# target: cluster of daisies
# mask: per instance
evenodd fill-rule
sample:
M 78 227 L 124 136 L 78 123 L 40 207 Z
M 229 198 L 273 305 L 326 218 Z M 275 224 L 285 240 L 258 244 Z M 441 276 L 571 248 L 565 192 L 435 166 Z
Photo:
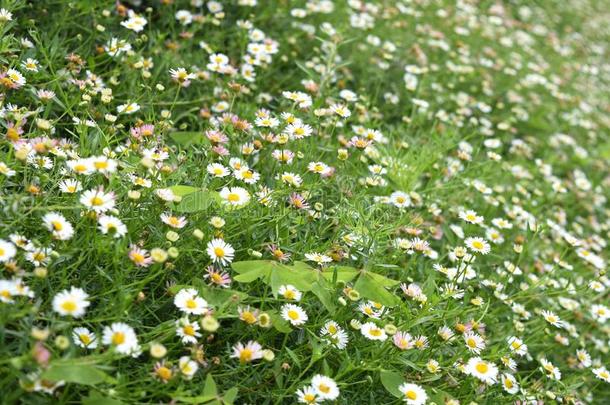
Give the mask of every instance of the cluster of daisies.
M 18 0 L 0 9 L 0 330 L 0 352 L 6 360 L 6 400 L 76 402 L 88 395 L 110 402 L 203 402 L 216 398 L 226 403 L 295 402 L 306 404 L 404 401 L 409 405 L 536 401 L 601 404 L 607 391 L 610 330 L 608 255 L 610 172 L 607 141 L 607 43 L 591 36 L 599 24 L 590 7 L 556 6 L 583 21 L 582 33 L 551 20 L 545 7 L 518 0 L 506 4 L 469 1 L 347 1 L 309 0 L 296 7 L 290 2 L 235 1 L 111 1 L 89 6 L 77 2 L 43 10 Z M 222 389 L 210 396 L 212 376 Z

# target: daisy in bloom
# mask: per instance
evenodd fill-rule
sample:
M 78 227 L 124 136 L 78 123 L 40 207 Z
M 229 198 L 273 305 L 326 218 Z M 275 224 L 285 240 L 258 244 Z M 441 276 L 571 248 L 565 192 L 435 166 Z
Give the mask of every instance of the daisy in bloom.
M 244 182 L 247 184 L 256 184 L 260 178 L 260 174 L 253 170 L 247 167 L 242 167 L 234 172 L 234 176 L 235 178 Z
M 335 114 L 342 118 L 348 118 L 351 116 L 351 112 L 347 106 L 339 104 L 334 104 L 330 106 L 330 111 Z
M 122 26 L 135 32 L 141 32 L 147 24 L 147 20 L 145 18 L 138 15 L 130 9 L 128 13 L 129 18 L 126 20 L 120 23 Z
M 25 257 L 28 261 L 36 266 L 43 266 L 48 264 L 51 260 L 51 256 L 52 250 L 49 248 L 42 247 L 38 248 L 33 248 L 27 252 Z
M 45 226 L 48 230 L 52 232 L 54 238 L 60 240 L 67 240 L 71 239 L 74 233 L 74 230 L 71 224 L 66 220 L 64 216 L 59 213 L 55 212 L 51 212 L 44 215 L 42 219 Z
M 310 208 L 310 206 L 306 199 L 301 195 L 298 193 L 291 193 L 291 194 L 288 200 L 288 203 L 295 208 L 298 209 L 306 210 Z
M 503 388 L 507 393 L 511 394 L 515 394 L 520 391 L 519 390 L 519 385 L 515 378 L 512 374 L 504 373 L 501 376 L 501 380 Z
M 511 352 L 512 352 L 520 356 L 524 356 L 527 354 L 528 350 L 527 345 L 524 344 L 522 340 L 517 337 L 513 336 L 512 336 L 507 339 Z
M 294 123 L 287 125 L 285 129 L 284 128 L 284 133 L 292 139 L 302 139 L 311 135 L 313 131 L 312 127 L 299 121 L 294 122 Z
M 207 301 L 202 298 L 198 296 L 198 291 L 192 288 L 185 289 L 181 289 L 174 298 L 174 304 L 178 309 L 187 314 L 200 315 L 205 314 L 208 310 L 208 305 Z
M 564 328 L 565 324 L 556 314 L 550 311 L 543 310 L 541 313 L 545 320 L 546 321 L 552 325 L 558 328 Z
M 488 242 L 484 239 L 479 237 L 470 237 L 465 240 L 466 245 L 472 252 L 479 253 L 484 255 L 490 253 L 490 246 Z
M 303 181 L 300 175 L 290 172 L 284 172 L 280 175 L 278 175 L 278 178 L 284 183 L 294 187 L 299 187 L 301 186 Z
M 67 180 L 62 180 L 59 184 L 60 191 L 64 193 L 73 194 L 78 192 L 82 190 L 82 186 L 80 182 L 78 180 L 72 179 L 65 179 Z
M 174 375 L 174 369 L 170 366 L 164 360 L 156 363 L 153 370 L 153 376 L 157 379 L 163 383 L 168 383 Z
M 231 263 L 233 259 L 235 251 L 233 247 L 222 239 L 216 238 L 211 240 L 207 245 L 206 251 L 208 255 L 214 263 L 220 263 L 221 265 L 225 265 Z
M 427 337 L 423 335 L 419 335 L 414 338 L 414 347 L 419 350 L 424 350 L 428 347 L 429 343 L 428 339 Z
M 439 362 L 433 359 L 431 359 L 427 362 L 426 367 L 429 372 L 434 374 L 435 373 L 439 372 L 441 369 Z
M 489 385 L 493 385 L 497 382 L 498 370 L 497 366 L 490 362 L 484 360 L 479 357 L 476 357 L 469 359 L 466 365 L 466 372 L 471 375 L 477 378 L 483 382 Z
M 96 171 L 100 173 L 106 174 L 113 173 L 116 171 L 118 165 L 116 161 L 107 157 L 102 155 L 103 156 L 92 157 L 91 160 L 92 164 Z
M 512 223 L 505 219 L 501 218 L 495 218 L 491 220 L 492 224 L 498 228 L 503 229 L 512 229 L 513 226 Z
M 459 217 L 463 220 L 469 223 L 474 224 L 482 224 L 484 220 L 484 217 L 478 215 L 475 211 L 471 210 L 466 210 L 468 211 L 463 211 L 459 213 Z
M 285 299 L 295 301 L 300 301 L 301 297 L 302 297 L 302 293 L 292 285 L 281 285 L 278 290 L 278 294 L 284 298 Z
M 197 338 L 202 336 L 199 332 L 200 328 L 199 324 L 195 322 L 190 322 L 188 318 L 182 318 L 176 321 L 176 333 L 178 337 L 180 337 L 183 344 L 197 344 Z
M 363 336 L 368 339 L 371 340 L 385 341 L 387 339 L 387 335 L 384 329 L 379 328 L 377 325 L 372 322 L 368 322 L 363 324 L 362 323 L 360 330 Z
M 219 193 L 222 199 L 224 204 L 235 207 L 240 207 L 246 205 L 250 200 L 250 196 L 249 192 L 245 189 L 240 187 L 224 187 Z
M 608 383 L 610 383 L 610 373 L 606 368 L 602 366 L 603 367 L 593 368 L 592 371 L 596 377 Z
M 299 306 L 292 304 L 286 304 L 282 306 L 281 313 L 282 318 L 289 322 L 294 326 L 298 326 L 304 324 L 308 319 L 306 312 Z
M 169 72 L 172 79 L 176 82 L 182 87 L 188 87 L 190 84 L 192 79 L 196 78 L 196 75 L 192 73 L 188 73 L 186 69 L 182 68 L 178 68 L 176 69 L 170 69 Z
M 272 244 L 267 246 L 268 250 L 272 253 L 274 259 L 279 261 L 281 262 L 285 262 L 289 260 L 291 256 L 291 254 L 283 251 L 276 245 Z
M 233 351 L 230 357 L 239 359 L 242 364 L 251 362 L 263 358 L 263 353 L 262 346 L 258 342 L 254 341 L 249 341 L 245 346 L 240 342 L 235 345 L 232 349 Z
M 403 399 L 407 404 L 412 405 L 422 405 L 426 403 L 427 399 L 427 395 L 424 389 L 420 386 L 416 384 L 408 383 L 402 383 L 397 389 L 404 395 Z
M 545 358 L 541 358 L 540 361 L 541 365 L 541 369 L 548 378 L 555 380 L 560 380 L 561 378 L 561 371 Z
M 186 380 L 190 380 L 195 374 L 198 370 L 199 366 L 196 361 L 192 360 L 189 356 L 182 356 L 179 360 L 178 368 L 182 375 Z
M 103 215 L 98 218 L 98 228 L 104 235 L 108 234 L 113 236 L 115 238 L 119 238 L 123 236 L 127 233 L 127 228 L 125 224 L 118 218 L 110 215 Z
M 331 378 L 323 375 L 318 374 L 312 377 L 311 385 L 314 390 L 322 400 L 328 400 L 332 401 L 339 397 L 340 391 L 335 381 Z
M 587 351 L 583 349 L 581 349 L 576 351 L 576 356 L 579 361 L 581 366 L 586 368 L 591 366 L 592 362 L 591 361 L 591 357 Z
M 160 217 L 163 223 L 167 224 L 168 225 L 173 228 L 180 229 L 186 226 L 187 222 L 186 218 L 183 216 L 178 217 L 173 215 L 169 213 L 163 213 Z
M 222 272 L 216 269 L 212 266 L 208 266 L 207 272 L 204 276 L 205 279 L 209 280 L 212 284 L 217 285 L 224 288 L 228 288 L 231 283 L 231 279 L 230 275 L 226 272 Z
M 152 256 L 151 258 L 148 251 L 137 246 L 132 244 L 128 253 L 129 258 L 136 266 L 141 267 L 148 267 L 153 261 Z
M 393 342 L 395 346 L 402 350 L 406 350 L 410 349 L 414 347 L 414 343 L 413 338 L 410 334 L 402 331 L 400 331 L 393 335 Z
M 464 340 L 466 344 L 467 349 L 471 352 L 478 354 L 484 349 L 485 349 L 486 345 L 484 340 L 481 336 L 477 334 L 472 332 L 464 333 Z
M 16 250 L 15 245 L 5 240 L 1 239 L 0 240 L 0 262 L 6 262 L 12 259 L 16 254 Z
M 65 163 L 71 171 L 77 174 L 85 175 L 89 175 L 95 172 L 95 168 L 91 159 L 78 159 L 74 160 L 69 160 Z
M 447 326 L 443 326 L 438 329 L 438 334 L 444 341 L 448 341 L 451 340 L 454 336 L 455 335 L 453 331 L 448 327 Z
M 396 191 L 391 194 L 389 198 L 390 203 L 399 208 L 404 208 L 409 207 L 413 204 L 412 203 L 410 196 L 406 193 L 400 191 Z
M 247 323 L 247 324 L 252 325 L 258 322 L 259 313 L 260 312 L 256 309 L 251 310 L 249 306 L 245 307 L 238 307 L 238 312 L 240 320 L 241 320 Z
M 332 169 L 329 166 L 322 162 L 310 162 L 308 165 L 308 171 L 319 174 L 323 176 L 327 175 L 327 174 L 331 173 Z
M 63 290 L 54 297 L 52 302 L 53 310 L 63 316 L 71 316 L 75 318 L 82 317 L 85 313 L 87 308 L 90 304 L 89 299 L 88 301 L 89 295 L 84 290 L 75 287 L 71 287 L 70 290 Z
M 320 265 L 324 265 L 323 264 L 332 262 L 332 258 L 326 255 L 325 255 L 315 252 L 311 253 L 306 253 L 305 256 L 307 260 L 312 261 Z
M 88 190 L 83 193 L 80 198 L 80 203 L 89 209 L 98 213 L 102 213 L 114 208 L 115 204 L 115 197 L 113 192 L 106 193 L 101 189 L 96 189 Z
M 104 328 L 102 334 L 102 343 L 107 346 L 112 346 L 118 353 L 125 354 L 137 354 L 140 348 L 138 342 L 136 334 L 133 328 L 126 324 L 121 322 L 117 322 L 105 327 Z
M 230 174 L 230 173 L 229 169 L 221 164 L 217 163 L 212 163 L 208 165 L 206 169 L 209 174 L 215 177 L 219 177 L 221 178 L 226 176 Z
M 88 329 L 83 327 L 78 327 L 73 329 L 72 336 L 73 342 L 78 346 L 84 348 L 90 349 L 94 349 L 98 347 L 97 339 L 96 335 Z
M 607 322 L 606 321 L 609 317 L 610 319 L 610 309 L 603 305 L 595 304 L 591 306 L 591 313 L 592 317 L 601 323 Z
M 128 104 L 123 104 L 118 106 L 116 111 L 120 114 L 132 114 L 140 110 L 140 105 L 136 103 L 126 103 Z
M 374 302 L 370 301 L 366 302 L 361 302 L 359 305 L 358 309 L 363 313 L 369 317 L 377 319 L 379 319 L 381 315 L 383 312 L 383 305 L 378 308 L 377 308 Z
M 326 340 L 335 347 L 339 349 L 343 349 L 346 347 L 349 340 L 348 336 L 344 329 L 339 326 L 336 322 L 331 320 L 326 322 L 324 326 L 321 328 L 320 333 L 321 337 Z
M 296 394 L 298 399 L 298 402 L 306 404 L 317 404 L 322 400 L 318 396 L 314 388 L 309 386 L 307 386 L 300 390 L 297 390 Z

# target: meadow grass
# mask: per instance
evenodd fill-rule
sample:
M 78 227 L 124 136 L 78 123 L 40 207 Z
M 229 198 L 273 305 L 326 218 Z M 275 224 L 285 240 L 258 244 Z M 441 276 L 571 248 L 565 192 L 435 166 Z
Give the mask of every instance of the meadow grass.
M 67 404 L 195 403 L 200 404 L 485 404 L 528 403 L 602 404 L 610 402 L 608 264 L 610 157 L 609 124 L 608 1 L 364 0 L 260 0 L 50 1 L 0 0 L 0 403 Z

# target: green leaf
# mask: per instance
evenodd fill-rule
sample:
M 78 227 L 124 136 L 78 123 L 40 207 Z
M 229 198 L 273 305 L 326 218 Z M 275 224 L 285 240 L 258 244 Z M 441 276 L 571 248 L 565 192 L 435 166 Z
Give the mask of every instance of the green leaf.
M 346 283 L 351 281 L 358 275 L 359 271 L 353 267 L 343 266 L 330 266 L 324 270 L 322 274 L 328 281 L 332 282 L 336 277 L 336 281 L 342 282 Z
M 327 310 L 332 314 L 336 310 L 336 306 L 332 296 L 327 286 L 326 285 L 327 283 L 323 277 L 320 280 L 312 284 L 312 288 L 311 290 L 318 298 Z
M 75 360 L 67 362 L 64 361 L 52 363 L 50 367 L 42 374 L 41 378 L 52 381 L 62 381 L 86 385 L 95 385 L 104 382 L 111 382 L 113 379 L 101 370 L 96 367 L 92 364 L 88 364 L 84 362 L 79 362 Z
M 274 328 L 280 332 L 284 333 L 288 333 L 292 332 L 292 329 L 286 320 L 285 320 L 275 311 L 267 311 L 272 321 L 272 324 Z
M 192 192 L 182 196 L 182 200 L 175 206 L 176 211 L 184 213 L 190 213 L 194 212 L 203 211 L 209 208 L 216 200 L 215 196 L 216 192 L 212 192 L 208 190 L 202 189 L 197 190 L 199 191 Z
M 225 392 L 223 395 L 223 403 L 227 405 L 232 405 L 237 397 L 238 393 L 238 389 L 237 387 L 233 387 Z
M 117 399 L 112 398 L 103 396 L 96 392 L 91 392 L 88 397 L 82 399 L 82 405 L 124 405 L 125 403 Z
M 175 185 L 168 188 L 175 194 L 175 195 L 183 197 L 184 196 L 195 192 L 199 190 L 200 190 L 200 188 L 184 185 Z
M 361 274 L 355 284 L 354 287 L 363 297 L 383 304 L 387 306 L 392 306 L 396 304 L 396 297 L 385 289 L 384 285 L 380 283 L 378 278 L 372 276 L 373 273 L 362 271 Z
M 236 262 L 232 264 L 233 269 L 240 274 L 233 278 L 237 281 L 247 283 L 260 278 L 266 283 L 271 285 L 274 293 L 276 293 L 278 288 L 282 285 L 291 284 L 301 291 L 308 291 L 312 288 L 312 284 L 317 280 L 318 274 L 316 270 L 303 263 L 297 262 L 296 266 L 290 266 L 273 261 L 267 260 L 259 260 L 255 261 L 250 261 Z
M 402 399 L 403 395 L 398 388 L 404 381 L 403 377 L 399 374 L 395 372 L 389 371 L 380 371 L 380 377 L 382 384 L 386 389 L 389 392 L 394 396 Z
M 232 267 L 239 275 L 235 276 L 234 279 L 239 282 L 248 283 L 254 281 L 259 278 L 268 279 L 271 273 L 273 262 L 260 260 L 262 261 L 248 261 L 236 262 L 232 263 Z
M 210 396 L 215 397 L 217 394 L 217 387 L 215 382 L 211 374 L 207 374 L 203 393 L 204 396 Z
M 217 395 L 203 395 L 199 396 L 191 397 L 177 396 L 172 398 L 177 401 L 177 402 L 195 404 L 209 404 L 213 403 L 210 401 L 213 401 L 217 399 Z M 215 402 L 218 403 L 218 401 Z
M 181 146 L 185 146 L 201 144 L 207 143 L 207 139 L 201 132 L 191 131 L 176 131 L 172 132 L 168 135 L 172 142 L 176 144 Z
M 373 272 L 366 272 L 366 274 L 372 278 L 375 282 L 385 287 L 391 287 L 396 285 L 399 284 L 399 281 L 394 280 Z
M 302 367 L 301 366 L 301 362 L 298 357 L 290 348 L 286 347 L 283 348 L 298 368 Z

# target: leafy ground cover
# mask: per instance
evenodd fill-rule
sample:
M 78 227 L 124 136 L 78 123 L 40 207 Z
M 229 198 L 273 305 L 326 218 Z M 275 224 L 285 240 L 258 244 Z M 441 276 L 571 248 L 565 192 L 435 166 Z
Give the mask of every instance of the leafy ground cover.
M 607 266 L 610 229 L 608 1 L 558 1 L 415 0 L 205 1 L 4 1 L 0 2 L 0 382 L 3 403 L 106 404 L 152 403 L 269 404 L 302 403 L 376 404 L 603 403 L 610 401 L 608 343 L 610 339 Z

